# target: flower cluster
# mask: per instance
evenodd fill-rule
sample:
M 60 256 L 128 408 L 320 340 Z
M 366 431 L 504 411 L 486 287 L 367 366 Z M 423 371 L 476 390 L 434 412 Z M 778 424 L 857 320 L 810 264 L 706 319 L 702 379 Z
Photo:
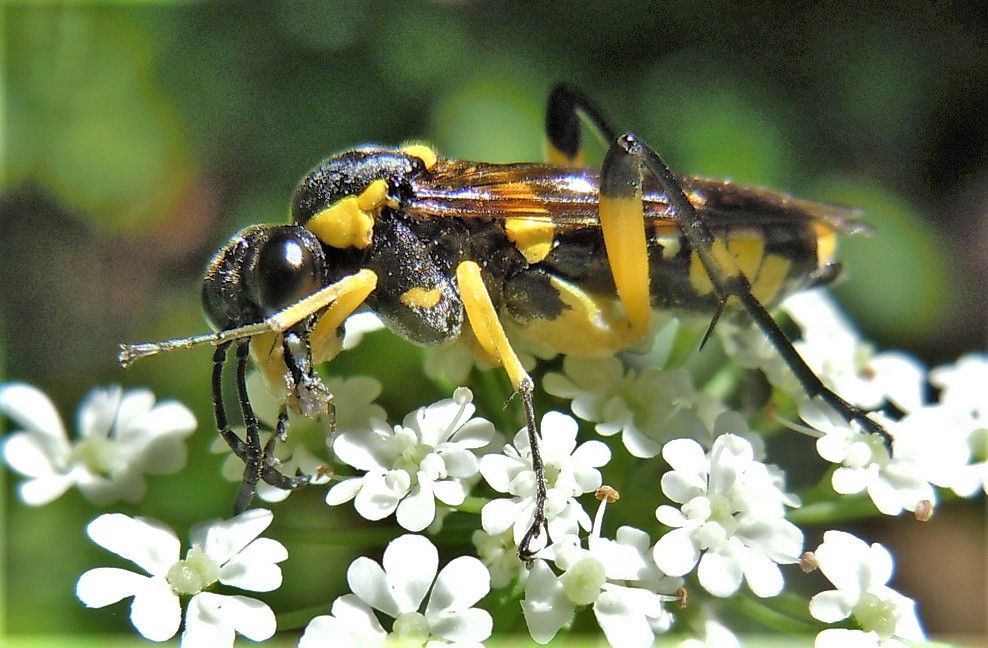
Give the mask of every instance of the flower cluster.
M 682 505 L 679 509 L 664 504 L 656 510 L 656 519 L 673 529 L 656 543 L 653 554 L 656 565 L 665 573 L 675 576 L 685 575 L 697 567 L 697 577 L 702 587 L 715 596 L 726 597 L 735 593 L 744 579 L 757 597 L 770 597 L 779 594 L 783 587 L 783 578 L 778 564 L 796 564 L 802 551 L 803 534 L 795 525 L 785 519 L 786 507 L 798 506 L 798 499 L 781 490 L 778 475 L 771 467 L 754 460 L 751 444 L 739 437 L 727 433 L 716 439 L 709 453 L 705 453 L 698 443 L 689 439 L 672 440 L 663 447 L 663 456 L 673 469 L 662 476 L 662 489 L 669 499 Z
M 883 426 L 892 441 L 866 433 L 818 399 L 810 398 L 761 333 L 725 320 L 714 338 L 734 361 L 726 371 L 698 368 L 672 351 L 697 334 L 689 325 L 666 319 L 655 328 L 653 348 L 608 358 L 563 358 L 539 382 L 547 394 L 568 404 L 569 413 L 546 408 L 532 431 L 502 399 L 461 386 L 391 422 L 377 400 L 388 388 L 365 375 L 325 380 L 336 399 L 336 425 L 292 418 L 288 438 L 277 446 L 275 461 L 283 472 L 304 471 L 326 502 L 378 523 L 380 543 L 346 569 L 347 593 L 296 606 L 304 611 L 277 617 L 266 602 L 230 590 L 267 593 L 280 587 L 291 542 L 260 537 L 273 522 L 272 512 L 255 508 L 227 520 L 195 525 L 185 553 L 177 536 L 160 521 L 116 513 L 100 514 L 86 528 L 92 541 L 136 565 L 140 573 L 113 567 L 90 568 L 77 581 L 76 595 L 88 607 L 105 607 L 130 598 L 130 618 L 139 635 L 158 642 L 180 635 L 183 646 L 232 646 L 238 634 L 256 642 L 295 630 L 300 646 L 479 645 L 501 632 L 526 632 L 538 644 L 593 624 L 613 646 L 651 646 L 661 637 L 688 647 L 741 645 L 722 615 L 725 599 L 745 599 L 733 613 L 793 604 L 794 594 L 772 601 L 796 578 L 812 579 L 786 567 L 797 563 L 826 577 L 834 587 L 802 601 L 807 631 L 817 631 L 817 646 L 894 646 L 925 640 L 915 601 L 892 589 L 893 559 L 886 549 L 836 529 L 849 503 L 857 515 L 913 513 L 925 520 L 947 490 L 962 498 L 988 492 L 988 356 L 976 353 L 929 372 L 905 354 L 876 352 L 850 325 L 825 294 L 812 290 L 789 299 L 782 308 L 802 331 L 795 347 L 821 379 Z M 71 440 L 47 397 L 25 384 L 0 385 L 0 411 L 19 427 L 3 441 L 3 459 L 26 478 L 18 490 L 25 504 L 45 505 L 75 485 L 93 503 L 138 502 L 146 491 L 145 475 L 177 471 L 185 461 L 184 441 L 196 425 L 193 415 L 178 403 L 156 403 L 149 391 L 95 390 L 79 409 L 79 434 Z M 465 383 L 479 364 L 463 339 L 427 357 L 428 371 Z M 763 437 L 785 426 L 809 435 L 798 480 Z M 251 375 L 248 390 L 263 430 L 275 427 L 281 407 Z M 761 369 L 771 385 L 771 409 L 755 406 L 736 366 Z M 534 451 L 541 453 L 545 519 L 523 561 L 518 548 L 531 529 L 541 497 Z M 347 327 L 346 348 L 381 323 L 363 315 Z M 803 523 L 828 528 L 818 549 L 804 553 Z M 272 532 L 312 542 L 312 533 L 293 534 L 289 515 Z M 261 485 L 258 495 L 268 501 L 284 501 L 289 493 Z M 222 470 L 240 480 L 244 464 L 231 455 Z M 551 353 L 530 344 L 525 366 Z M 470 545 L 475 556 L 452 550 Z
M 143 474 L 164 474 L 178 472 L 186 462 L 184 439 L 196 428 L 196 419 L 185 406 L 173 401 L 156 404 L 152 392 L 142 389 L 124 391 L 117 386 L 92 390 L 78 410 L 79 431 L 75 440 L 70 440 L 54 405 L 42 392 L 26 384 L 8 383 L 0 386 L 0 412 L 24 428 L 4 438 L 2 450 L 4 459 L 10 467 L 28 478 L 19 488 L 19 494 L 26 504 L 38 506 L 52 502 L 74 485 L 91 501 L 97 504 L 108 504 L 120 500 L 136 502 L 143 498 L 146 487 Z
M 76 585 L 76 595 L 88 607 L 103 607 L 132 596 L 131 621 L 140 634 L 151 641 L 164 641 L 176 635 L 182 621 L 180 597 L 188 596 L 181 644 L 189 648 L 232 645 L 236 632 L 257 642 L 270 638 L 275 632 L 275 617 L 268 606 L 253 598 L 206 591 L 217 582 L 241 589 L 264 592 L 276 589 L 281 585 L 282 575 L 277 563 L 287 559 L 287 550 L 279 541 L 258 537 L 271 523 L 273 516 L 270 511 L 255 509 L 229 520 L 198 525 L 191 532 L 191 545 L 184 559 L 180 558 L 180 541 L 170 529 L 155 520 L 131 517 L 121 514 L 104 514 L 92 521 L 87 528 L 88 535 L 95 543 L 133 562 L 148 575 L 143 575 L 117 568 L 97 568 L 84 572 Z

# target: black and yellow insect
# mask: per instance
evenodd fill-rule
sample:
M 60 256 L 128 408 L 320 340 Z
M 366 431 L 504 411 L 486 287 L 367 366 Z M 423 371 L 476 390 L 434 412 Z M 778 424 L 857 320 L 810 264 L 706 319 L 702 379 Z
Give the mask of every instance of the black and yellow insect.
M 567 355 L 606 356 L 628 348 L 648 332 L 653 308 L 710 314 L 712 327 L 723 313 L 744 312 L 763 330 L 811 396 L 820 396 L 847 419 L 888 440 L 887 432 L 862 412 L 828 389 L 802 360 L 767 310 L 794 291 L 832 281 L 840 269 L 834 258 L 836 236 L 857 228 L 845 210 L 764 190 L 673 174 L 659 156 L 632 133 L 618 134 L 582 92 L 563 84 L 552 91 L 545 120 L 549 163 L 492 164 L 445 159 L 426 146 L 354 149 L 325 160 L 302 180 L 292 201 L 292 224 L 251 226 L 237 233 L 210 261 L 203 284 L 203 306 L 215 333 L 164 342 L 122 346 L 120 360 L 125 365 L 141 356 L 203 343 L 214 344 L 213 397 L 218 430 L 246 467 L 235 510 L 246 509 L 260 480 L 287 490 L 307 483 L 308 475 L 282 475 L 272 454 L 277 439 L 284 438 L 288 408 L 309 416 L 333 411 L 332 397 L 312 368 L 338 355 L 343 321 L 360 306 L 374 310 L 393 331 L 419 345 L 436 345 L 466 337 L 481 357 L 504 368 L 523 403 L 539 487 L 535 518 L 518 551 L 530 558 L 530 544 L 544 526 L 544 485 L 532 397 L 534 386 L 501 326 L 509 320 L 522 335 Z M 244 381 L 250 354 L 284 404 L 275 434 L 262 446 Z M 242 439 L 229 427 L 221 392 L 222 370 L 231 343 L 237 346 L 237 384 L 247 434 Z M 581 117 L 610 143 L 600 172 L 582 166 Z

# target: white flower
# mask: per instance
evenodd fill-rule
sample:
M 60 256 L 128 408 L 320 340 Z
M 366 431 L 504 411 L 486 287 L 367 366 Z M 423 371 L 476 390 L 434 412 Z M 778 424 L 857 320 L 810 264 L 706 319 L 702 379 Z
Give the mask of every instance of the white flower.
M 779 473 L 754 460 L 751 445 L 740 437 L 728 434 L 717 437 L 708 455 L 694 440 L 681 439 L 668 442 L 661 453 L 673 469 L 662 476 L 662 491 L 672 500 L 682 504 L 681 510 L 664 504 L 656 510 L 656 519 L 673 529 L 660 538 L 653 549 L 653 557 L 660 570 L 669 575 L 683 576 L 699 564 L 697 575 L 701 585 L 714 596 L 726 597 L 738 590 L 743 578 L 758 597 L 776 596 L 783 588 L 783 579 L 778 564 L 797 563 L 802 548 L 803 533 L 784 517 L 786 506 L 795 506 L 798 500 L 782 491 Z
M 939 401 L 945 405 L 967 413 L 975 419 L 981 421 L 982 425 L 988 425 L 988 363 L 988 354 L 978 354 L 972 353 L 962 356 L 954 365 L 946 365 L 932 369 L 929 375 L 930 382 L 941 390 Z
M 508 529 L 496 536 L 479 529 L 473 532 L 471 539 L 476 549 L 479 558 L 489 570 L 491 575 L 491 586 L 495 589 L 505 587 L 517 578 L 524 580 L 529 572 L 522 568 L 523 563 L 518 556 L 512 530 Z
M 436 519 L 436 500 L 450 508 L 462 504 L 468 491 L 470 480 L 479 472 L 476 452 L 488 445 L 494 437 L 494 427 L 488 420 L 473 417 L 472 393 L 467 388 L 458 388 L 453 397 L 416 410 L 405 417 L 403 424 L 391 427 L 375 419 L 368 428 L 348 430 L 337 436 L 333 449 L 340 460 L 366 473 L 362 476 L 342 480 L 330 489 L 326 497 L 327 504 L 337 505 L 353 500 L 358 513 L 368 520 L 380 520 L 395 512 L 399 524 L 408 530 L 422 531 Z
M 329 447 L 331 430 L 325 420 L 290 416 L 286 439 L 277 443 L 274 454 L 281 472 L 289 476 L 297 471 L 310 476 L 309 483 L 315 485 L 329 483 L 330 475 L 326 468 L 330 464 Z M 374 378 L 363 376 L 348 378 L 332 377 L 325 380 L 325 385 L 334 398 L 337 433 L 365 428 L 370 425 L 370 420 L 386 418 L 385 410 L 373 402 L 381 394 L 382 384 Z M 276 427 L 281 404 L 267 387 L 260 372 L 254 371 L 247 376 L 247 387 L 254 413 L 268 434 L 273 434 Z M 221 436 L 217 436 L 211 447 L 212 452 L 228 455 L 222 466 L 222 474 L 228 480 L 238 482 L 243 478 L 244 463 L 230 451 L 230 447 Z M 257 484 L 257 496 L 268 502 L 284 501 L 293 491 L 276 488 L 262 481 Z M 243 427 L 233 430 L 244 439 Z M 267 437 L 262 432 L 261 439 L 263 445 Z
M 550 540 L 560 539 L 568 534 L 576 534 L 579 528 L 590 529 L 590 518 L 575 498 L 600 487 L 602 479 L 598 469 L 610 460 L 610 450 L 602 442 L 594 440 L 586 442 L 577 447 L 576 441 L 578 426 L 573 418 L 557 412 L 548 412 L 542 420 L 539 448 L 545 470 L 546 499 L 545 512 Z M 482 528 L 490 535 L 498 535 L 512 527 L 516 545 L 520 542 L 534 520 L 537 481 L 532 465 L 532 457 L 527 431 L 524 427 L 515 435 L 514 445 L 505 446 L 503 454 L 489 454 L 480 459 L 480 472 L 493 489 L 513 497 L 492 500 L 485 505 L 481 513 Z M 540 533 L 533 550 L 544 545 L 544 533 Z
M 383 645 L 440 646 L 448 643 L 460 646 L 479 645 L 491 635 L 493 622 L 489 612 L 473 606 L 490 591 L 490 575 L 477 558 L 463 556 L 453 559 L 437 574 L 439 556 L 435 546 L 426 538 L 416 535 L 404 535 L 392 541 L 385 550 L 381 565 L 366 557 L 357 558 L 348 568 L 347 579 L 353 594 L 337 598 L 332 607 L 332 615 L 318 616 L 309 623 L 299 644 L 300 648 L 333 647 L 375 648 Z M 390 632 L 385 631 L 373 610 L 395 619 Z M 422 611 L 422 604 L 431 588 L 431 596 Z
M 799 404 L 800 415 L 804 421 L 823 434 L 817 441 L 817 450 L 822 458 L 839 465 L 832 477 L 832 486 L 838 494 L 854 494 L 866 491 L 879 511 L 888 515 L 897 515 L 903 511 L 914 511 L 919 502 L 937 503 L 936 493 L 928 481 L 931 475 L 943 473 L 938 459 L 948 460 L 953 456 L 945 453 L 954 450 L 967 451 L 963 446 L 956 444 L 941 444 L 938 451 L 937 425 L 931 430 L 925 425 L 917 426 L 912 423 L 925 420 L 930 408 L 924 408 L 897 422 L 883 420 L 883 425 L 893 438 L 893 448 L 891 454 L 880 436 L 862 432 L 856 423 L 850 424 L 831 408 L 817 399 Z M 949 422 L 944 421 L 944 429 L 950 428 Z M 962 458 L 957 465 L 965 463 Z
M 649 539 L 644 531 L 626 526 L 619 528 L 614 541 L 600 536 L 606 500 L 602 498 L 588 542 L 588 548 L 583 550 L 576 535 L 568 535 L 547 548 L 535 562 L 529 574 L 522 606 L 530 633 L 535 642 L 547 644 L 564 625 L 570 622 L 578 608 L 591 605 L 598 623 L 611 646 L 653 646 L 656 635 L 670 628 L 672 617 L 662 604 L 677 599 L 673 594 L 682 584 L 681 579 L 665 577 L 647 558 Z M 545 560 L 549 558 L 562 573 L 557 576 Z
M 802 329 L 802 340 L 793 343 L 805 361 L 830 388 L 859 407 L 869 410 L 878 409 L 888 400 L 907 413 L 922 405 L 925 382 L 925 369 L 916 359 L 901 352 L 876 353 L 870 344 L 863 341 L 829 294 L 824 289 L 797 293 L 786 299 L 782 307 Z
M 278 541 L 258 537 L 273 520 L 271 511 L 252 509 L 230 520 L 198 525 L 191 531 L 191 546 L 184 559 L 180 559 L 180 541 L 170 529 L 155 520 L 131 517 L 121 514 L 103 514 L 90 523 L 87 531 L 93 542 L 137 564 L 148 576 L 117 568 L 98 568 L 87 571 L 78 579 L 76 595 L 87 607 L 103 607 L 132 596 L 131 621 L 141 635 L 152 641 L 165 641 L 175 635 L 182 620 L 180 596 L 190 596 L 182 639 L 182 646 L 232 646 L 236 632 L 256 642 L 270 638 L 275 630 L 275 618 L 268 606 L 251 597 L 215 594 L 204 590 L 216 583 L 253 591 L 270 591 L 278 588 L 282 580 L 281 569 L 275 564 L 288 558 L 286 549 Z
M 988 494 L 988 354 L 969 354 L 960 358 L 956 364 L 939 367 L 930 372 L 930 382 L 941 389 L 939 404 L 953 414 L 953 425 L 947 432 L 954 432 L 952 441 L 939 439 L 944 426 L 939 426 L 930 435 L 936 437 L 938 444 L 952 443 L 966 448 L 970 463 L 956 470 L 946 472 L 948 479 L 940 481 L 931 479 L 935 484 L 951 488 L 959 496 L 968 497 L 973 496 L 979 488 Z
M 814 553 L 814 559 L 821 571 L 837 589 L 821 592 L 810 599 L 809 610 L 813 617 L 826 623 L 835 623 L 852 616 L 862 630 L 836 629 L 823 630 L 818 636 L 815 645 L 819 648 L 842 648 L 846 646 L 881 646 L 885 648 L 900 647 L 905 648 L 906 644 L 893 639 L 899 638 L 914 642 L 926 641 L 916 613 L 915 602 L 887 586 L 893 571 L 892 555 L 882 546 L 876 543 L 869 546 L 857 537 L 843 531 L 829 531 L 824 534 L 824 541 Z
M 25 429 L 11 433 L 3 442 L 3 457 L 10 467 L 29 478 L 19 485 L 19 494 L 26 504 L 38 506 L 52 502 L 74 485 L 91 501 L 98 504 L 107 504 L 121 499 L 132 503 L 141 500 L 146 490 L 144 473 L 166 474 L 176 472 L 186 463 L 184 440 L 196 427 L 195 416 L 184 406 L 172 400 L 155 405 L 155 396 L 143 388 L 123 392 L 119 386 L 92 390 L 78 409 L 78 439 L 71 441 L 53 404 L 42 392 L 26 384 L 7 383 L 0 386 L 0 411 Z
M 696 394 L 689 374 L 683 369 L 665 370 L 654 367 L 624 370 L 621 361 L 615 357 L 596 359 L 567 356 L 563 365 L 565 375 L 548 373 L 543 380 L 544 389 L 551 394 L 572 400 L 571 409 L 578 418 L 596 423 L 595 430 L 604 437 L 622 433 L 622 441 L 632 456 L 648 459 L 657 455 L 665 441 L 674 438 L 702 438 L 708 435 L 706 429 L 694 410 Z

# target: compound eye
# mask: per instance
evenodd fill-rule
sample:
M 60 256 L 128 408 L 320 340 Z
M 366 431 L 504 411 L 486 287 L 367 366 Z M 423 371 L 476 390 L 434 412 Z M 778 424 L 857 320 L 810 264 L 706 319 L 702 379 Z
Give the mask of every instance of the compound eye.
M 255 289 L 257 302 L 266 317 L 290 305 L 311 294 L 322 287 L 323 264 L 320 251 L 313 250 L 302 237 L 289 229 L 272 233 L 259 249 L 255 271 Z

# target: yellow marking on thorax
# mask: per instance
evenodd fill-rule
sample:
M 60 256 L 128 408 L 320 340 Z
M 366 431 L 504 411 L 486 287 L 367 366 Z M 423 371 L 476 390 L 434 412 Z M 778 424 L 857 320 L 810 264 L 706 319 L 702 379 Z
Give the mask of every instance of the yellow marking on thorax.
M 555 226 L 547 220 L 539 220 L 520 218 L 507 218 L 504 223 L 504 227 L 507 237 L 516 247 L 530 264 L 538 263 L 544 260 L 552 250 L 555 233 Z
M 402 304 L 410 308 L 429 309 L 435 307 L 440 301 L 442 294 L 438 287 L 428 289 L 418 286 L 414 286 L 400 295 L 399 300 Z
M 419 158 L 423 161 L 426 169 L 430 170 L 434 167 L 438 160 L 438 155 L 436 151 L 426 144 L 418 143 L 407 143 L 400 148 L 401 152 L 407 155 Z
M 325 244 L 338 249 L 353 247 L 363 249 L 371 245 L 375 218 L 382 207 L 388 204 L 387 183 L 381 178 L 369 184 L 367 188 L 358 195 L 345 197 L 314 215 L 305 225 Z

